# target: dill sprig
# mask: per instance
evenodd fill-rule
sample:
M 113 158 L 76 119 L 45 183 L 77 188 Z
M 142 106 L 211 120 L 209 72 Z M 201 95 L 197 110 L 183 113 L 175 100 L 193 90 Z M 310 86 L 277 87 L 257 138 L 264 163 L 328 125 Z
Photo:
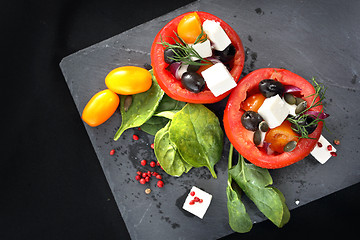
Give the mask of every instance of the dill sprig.
M 320 116 L 324 111 L 322 107 L 321 111 L 317 114 L 319 115 L 315 116 L 312 114 L 308 114 L 307 111 L 308 111 L 312 108 L 322 105 L 322 102 L 325 98 L 326 88 L 324 85 L 317 83 L 314 77 L 312 79 L 315 90 L 315 93 L 305 97 L 305 98 L 314 97 L 310 106 L 306 108 L 301 112 L 295 116 L 288 117 L 287 120 L 295 126 L 291 128 L 297 132 L 301 135 L 299 139 L 303 138 L 310 139 L 315 139 L 310 137 L 309 138 L 309 133 L 307 129 L 317 126 L 319 122 L 324 122 L 324 119 L 321 119 Z M 307 118 L 311 116 L 313 120 L 307 123 L 306 122 Z
M 200 56 L 192 46 L 188 44 L 174 31 L 175 36 L 179 39 L 179 42 L 176 38 L 172 37 L 171 37 L 174 41 L 175 43 L 173 44 L 163 41 L 161 36 L 160 35 L 161 42 L 157 44 L 161 44 L 166 48 L 167 48 L 171 49 L 174 53 L 174 57 L 170 57 L 168 58 L 177 62 L 183 62 L 184 64 L 201 66 L 202 65 L 207 65 L 211 64 L 211 61 L 205 59 Z M 194 44 L 201 43 L 207 40 L 207 37 L 202 28 L 201 27 L 201 32 L 194 42 Z M 194 57 L 199 59 L 195 61 L 191 59 L 194 58 Z

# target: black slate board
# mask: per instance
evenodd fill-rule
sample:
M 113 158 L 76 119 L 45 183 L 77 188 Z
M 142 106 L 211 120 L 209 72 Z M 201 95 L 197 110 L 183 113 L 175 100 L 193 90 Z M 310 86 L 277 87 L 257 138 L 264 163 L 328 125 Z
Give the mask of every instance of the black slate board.
M 60 66 L 80 114 L 88 100 L 97 92 L 105 88 L 104 79 L 109 71 L 118 66 L 131 65 L 140 66 L 150 62 L 150 48 L 154 37 L 164 24 L 181 13 L 197 10 L 206 11 L 218 16 L 231 25 L 242 39 L 247 55 L 246 63 L 243 75 L 257 68 L 270 67 L 283 67 L 308 79 L 314 76 L 320 82 L 328 86 L 327 97 L 324 103 L 325 109 L 331 116 L 327 121 L 327 125 L 331 132 L 324 131 L 323 135 L 330 140 L 338 138 L 342 141 L 338 148 L 338 157 L 330 159 L 325 165 L 318 164 L 311 156 L 286 168 L 271 171 L 275 185 L 284 193 L 288 207 L 292 209 L 356 183 L 360 181 L 358 154 L 359 133 L 357 120 L 360 116 L 356 103 L 360 99 L 358 94 L 360 61 L 359 57 L 360 49 L 358 41 L 360 33 L 357 23 L 360 19 L 357 13 L 360 3 L 349 5 L 340 1 L 329 4 L 320 2 L 278 1 L 250 1 L 246 2 L 230 1 L 208 1 L 196 2 L 73 54 L 63 59 Z M 213 179 L 206 168 L 194 169 L 180 178 L 165 176 L 166 185 L 163 189 L 155 188 L 156 181 L 152 181 L 146 186 L 138 184 L 134 179 L 137 170 L 145 169 L 140 164 L 141 159 L 154 160 L 154 155 L 150 145 L 154 138 L 136 129 L 127 130 L 116 143 L 112 139 L 121 121 L 118 111 L 114 116 L 104 124 L 95 128 L 85 126 L 132 239 L 144 239 L 151 232 L 160 239 L 202 239 L 205 234 L 215 239 L 226 235 L 232 232 L 228 225 L 225 190 L 227 175 L 227 151 L 229 144 L 226 138 L 223 158 L 216 167 L 218 179 Z M 188 191 L 194 184 L 215 196 L 203 220 L 193 217 L 180 209 Z M 252 220 L 256 223 L 265 219 L 250 202 L 245 199 Z M 221 119 L 226 99 L 219 103 L 209 106 Z M 150 186 L 153 191 L 149 196 L 144 193 L 144 189 Z M 134 133 L 141 138 L 137 141 L 131 140 Z M 113 156 L 109 156 L 109 151 L 114 148 L 117 153 Z

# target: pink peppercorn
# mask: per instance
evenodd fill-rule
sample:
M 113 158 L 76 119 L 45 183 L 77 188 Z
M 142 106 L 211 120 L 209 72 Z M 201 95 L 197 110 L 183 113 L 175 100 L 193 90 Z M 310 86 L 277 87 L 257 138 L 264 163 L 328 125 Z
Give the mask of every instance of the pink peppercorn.
M 153 161 L 151 161 L 150 164 L 151 167 L 155 167 L 156 165 L 157 164 Z
M 138 136 L 134 134 L 133 136 L 133 140 L 137 141 L 138 139 L 139 141 L 139 137 Z
M 160 188 L 162 188 L 164 185 L 163 181 L 159 180 L 157 183 L 157 186 Z
M 144 166 L 148 163 L 147 162 L 146 160 L 142 160 L 141 163 L 142 166 Z

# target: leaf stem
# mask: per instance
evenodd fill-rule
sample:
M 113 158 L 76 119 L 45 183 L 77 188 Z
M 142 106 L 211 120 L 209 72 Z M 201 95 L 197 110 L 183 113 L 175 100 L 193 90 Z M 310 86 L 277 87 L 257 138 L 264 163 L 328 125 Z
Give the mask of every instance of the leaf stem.
M 230 143 L 229 155 L 228 160 L 228 170 L 232 167 L 232 163 L 233 151 L 234 148 L 232 144 Z
M 232 167 L 232 163 L 233 151 L 234 148 L 232 144 L 230 142 L 230 146 L 228 160 L 228 169 L 229 171 Z M 229 187 L 231 188 L 232 180 L 232 178 L 228 172 L 228 180 L 227 182 Z

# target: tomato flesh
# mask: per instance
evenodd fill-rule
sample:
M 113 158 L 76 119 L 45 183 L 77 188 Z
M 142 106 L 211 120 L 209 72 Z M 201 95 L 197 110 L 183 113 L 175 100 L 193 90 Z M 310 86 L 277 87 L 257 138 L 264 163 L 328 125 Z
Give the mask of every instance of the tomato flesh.
M 284 121 L 281 125 L 275 128 L 271 129 L 266 133 L 265 140 L 268 143 L 270 143 L 270 148 L 278 153 L 283 153 L 284 151 L 284 147 L 291 141 L 297 141 L 298 139 L 298 134 L 297 134 L 293 131 L 291 127 L 291 123 L 288 121 Z
M 263 103 L 265 99 L 265 98 L 261 93 L 257 93 L 257 94 L 252 95 L 246 99 L 243 103 L 241 107 L 244 111 L 252 111 L 257 112 L 259 108 L 260 108 Z
M 240 119 L 244 112 L 244 111 L 240 106 L 247 98 L 247 96 L 258 92 L 258 85 L 261 80 L 270 78 L 278 80 L 283 84 L 296 86 L 302 89 L 300 93 L 304 100 L 308 102 L 308 106 L 310 106 L 314 96 L 306 97 L 315 93 L 315 89 L 308 81 L 294 73 L 284 69 L 271 68 L 257 69 L 245 76 L 231 94 L 224 112 L 224 126 L 226 134 L 230 141 L 241 155 L 254 164 L 260 167 L 267 168 L 281 168 L 292 164 L 308 156 L 315 146 L 322 132 L 323 123 L 320 121 L 314 132 L 309 135 L 312 139 L 299 139 L 297 146 L 293 151 L 269 155 L 257 147 L 253 142 L 253 132 L 246 130 L 242 125 Z M 311 109 L 314 111 L 319 111 L 323 110 L 321 105 Z
M 201 33 L 201 22 L 199 17 L 197 13 L 193 12 L 186 15 L 181 19 L 179 23 L 177 28 L 177 32 L 180 38 L 184 40 L 185 42 L 189 44 L 193 44 L 197 38 Z
M 151 50 L 151 64 L 153 68 L 153 72 L 160 86 L 165 92 L 169 96 L 174 99 L 181 101 L 193 103 L 215 103 L 225 98 L 231 92 L 229 91 L 217 97 L 216 98 L 208 88 L 198 93 L 194 93 L 187 90 L 182 86 L 181 81 L 178 81 L 167 69 L 168 65 L 164 60 L 164 53 L 165 47 L 158 43 L 162 40 L 171 44 L 174 44 L 174 40 L 175 36 L 174 31 L 176 32 L 180 21 L 183 17 L 190 13 L 186 13 L 179 16 L 172 20 L 161 29 L 155 38 Z M 236 50 L 235 57 L 229 63 L 231 69 L 230 72 L 236 82 L 238 82 L 240 76 L 244 65 L 244 49 L 241 40 L 237 34 L 229 25 L 219 18 L 209 13 L 197 11 L 199 12 L 196 12 L 202 24 L 206 20 L 214 20 L 220 23 L 221 26 L 227 34 Z

